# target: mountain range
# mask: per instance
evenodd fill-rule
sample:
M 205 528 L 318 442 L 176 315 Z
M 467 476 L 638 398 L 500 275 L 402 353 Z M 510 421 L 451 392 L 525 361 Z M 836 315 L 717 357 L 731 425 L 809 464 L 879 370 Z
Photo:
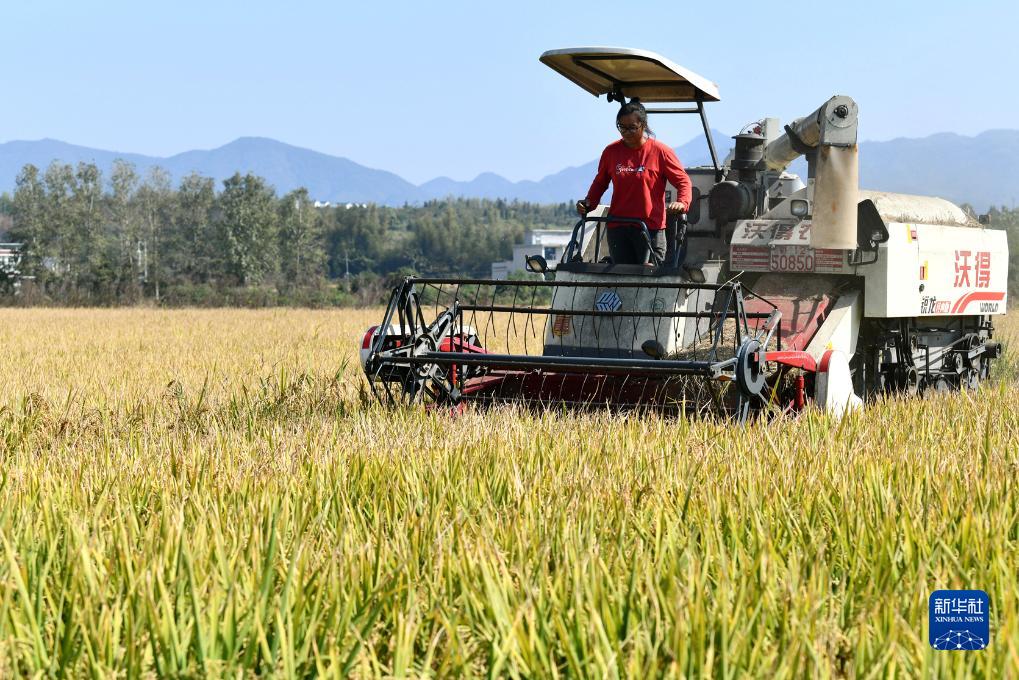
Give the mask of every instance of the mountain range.
M 563 202 L 582 197 L 595 173 L 596 159 L 579 166 L 569 167 L 540 179 L 513 182 L 488 171 L 467 182 L 440 177 L 416 186 L 392 172 L 367 167 L 342 157 L 333 156 L 266 138 L 243 137 L 213 150 L 194 150 L 163 158 L 82 147 L 51 139 L 0 143 L 0 191 L 13 191 L 17 174 L 28 162 L 44 170 L 54 159 L 65 163 L 94 162 L 108 178 L 114 159 L 131 161 L 142 175 L 152 166 L 161 166 L 177 181 L 193 171 L 220 181 L 238 172 L 260 175 L 282 193 L 304 186 L 314 200 L 399 205 L 452 196 L 515 199 L 543 203 Z M 991 206 L 1012 206 L 1019 191 L 1019 130 L 992 130 L 970 137 L 945 132 L 922 138 L 904 138 L 860 144 L 861 188 L 940 196 L 958 203 L 969 203 L 982 212 Z M 711 163 L 703 136 L 676 148 L 680 158 L 687 167 Z M 730 136 L 713 129 L 713 138 L 722 158 L 732 146 Z M 792 169 L 804 175 L 806 169 L 801 162 Z

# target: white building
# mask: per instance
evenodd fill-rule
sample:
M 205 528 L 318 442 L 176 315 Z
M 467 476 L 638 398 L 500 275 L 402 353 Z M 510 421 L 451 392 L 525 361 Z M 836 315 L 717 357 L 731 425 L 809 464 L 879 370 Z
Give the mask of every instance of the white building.
M 526 257 L 533 255 L 541 255 L 551 265 L 559 261 L 570 241 L 571 231 L 556 229 L 541 229 L 525 232 L 523 244 L 515 244 L 513 248 L 513 256 L 511 260 L 493 262 L 491 266 L 491 278 L 496 279 L 507 279 L 511 273 L 519 271 L 526 271 Z
M 0 271 L 8 275 L 15 276 L 19 274 L 19 267 L 21 255 L 22 243 L 0 243 Z

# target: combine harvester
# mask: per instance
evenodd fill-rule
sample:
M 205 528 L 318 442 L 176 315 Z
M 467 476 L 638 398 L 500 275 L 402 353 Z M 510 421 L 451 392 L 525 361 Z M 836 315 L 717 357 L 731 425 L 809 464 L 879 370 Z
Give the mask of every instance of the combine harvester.
M 604 236 L 607 207 L 601 206 L 577 223 L 562 261 L 551 265 L 539 257 L 528 258 L 527 268 L 545 277 L 528 281 L 410 277 L 394 290 L 382 323 L 365 333 L 360 355 L 374 395 L 389 403 L 423 401 L 446 408 L 470 402 L 519 402 L 722 412 L 741 420 L 761 409 L 800 410 L 810 403 L 839 413 L 875 395 L 973 388 L 987 378 L 1000 346 L 992 340 L 992 315 L 1005 314 L 1008 255 L 1005 232 L 988 229 L 946 199 L 858 190 L 857 104 L 848 96 L 834 96 L 810 114 L 781 128 L 777 119 L 764 119 L 735 137 L 732 153 L 719 163 L 705 113 L 705 102 L 720 101 L 717 85 L 656 54 L 633 49 L 585 48 L 548 51 L 539 59 L 589 93 L 618 103 L 637 96 L 645 104 L 673 104 L 677 107 L 647 108 L 650 114 L 698 114 L 711 152 L 712 166 L 688 168 L 695 196 L 686 218 L 669 224 L 667 258 L 650 266 L 612 264 Z M 786 170 L 799 155 L 806 158 L 809 176 L 804 180 Z

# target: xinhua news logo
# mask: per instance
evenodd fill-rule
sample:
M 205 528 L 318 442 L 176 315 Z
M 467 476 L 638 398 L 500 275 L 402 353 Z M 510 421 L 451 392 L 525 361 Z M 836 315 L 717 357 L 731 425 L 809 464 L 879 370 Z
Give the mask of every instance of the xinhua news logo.
M 983 650 L 989 644 L 989 598 L 986 592 L 979 590 L 938 590 L 931 594 L 929 600 L 929 642 L 935 650 Z

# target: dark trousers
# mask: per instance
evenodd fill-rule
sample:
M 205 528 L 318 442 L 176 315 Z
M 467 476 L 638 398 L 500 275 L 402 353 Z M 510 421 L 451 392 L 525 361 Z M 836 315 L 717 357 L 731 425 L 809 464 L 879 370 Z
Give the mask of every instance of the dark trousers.
M 647 264 L 650 260 L 650 250 L 640 227 L 628 225 L 621 225 L 607 229 L 607 240 L 611 258 L 614 264 Z M 649 231 L 654 252 L 658 257 L 660 261 L 664 261 L 667 245 L 665 230 Z

